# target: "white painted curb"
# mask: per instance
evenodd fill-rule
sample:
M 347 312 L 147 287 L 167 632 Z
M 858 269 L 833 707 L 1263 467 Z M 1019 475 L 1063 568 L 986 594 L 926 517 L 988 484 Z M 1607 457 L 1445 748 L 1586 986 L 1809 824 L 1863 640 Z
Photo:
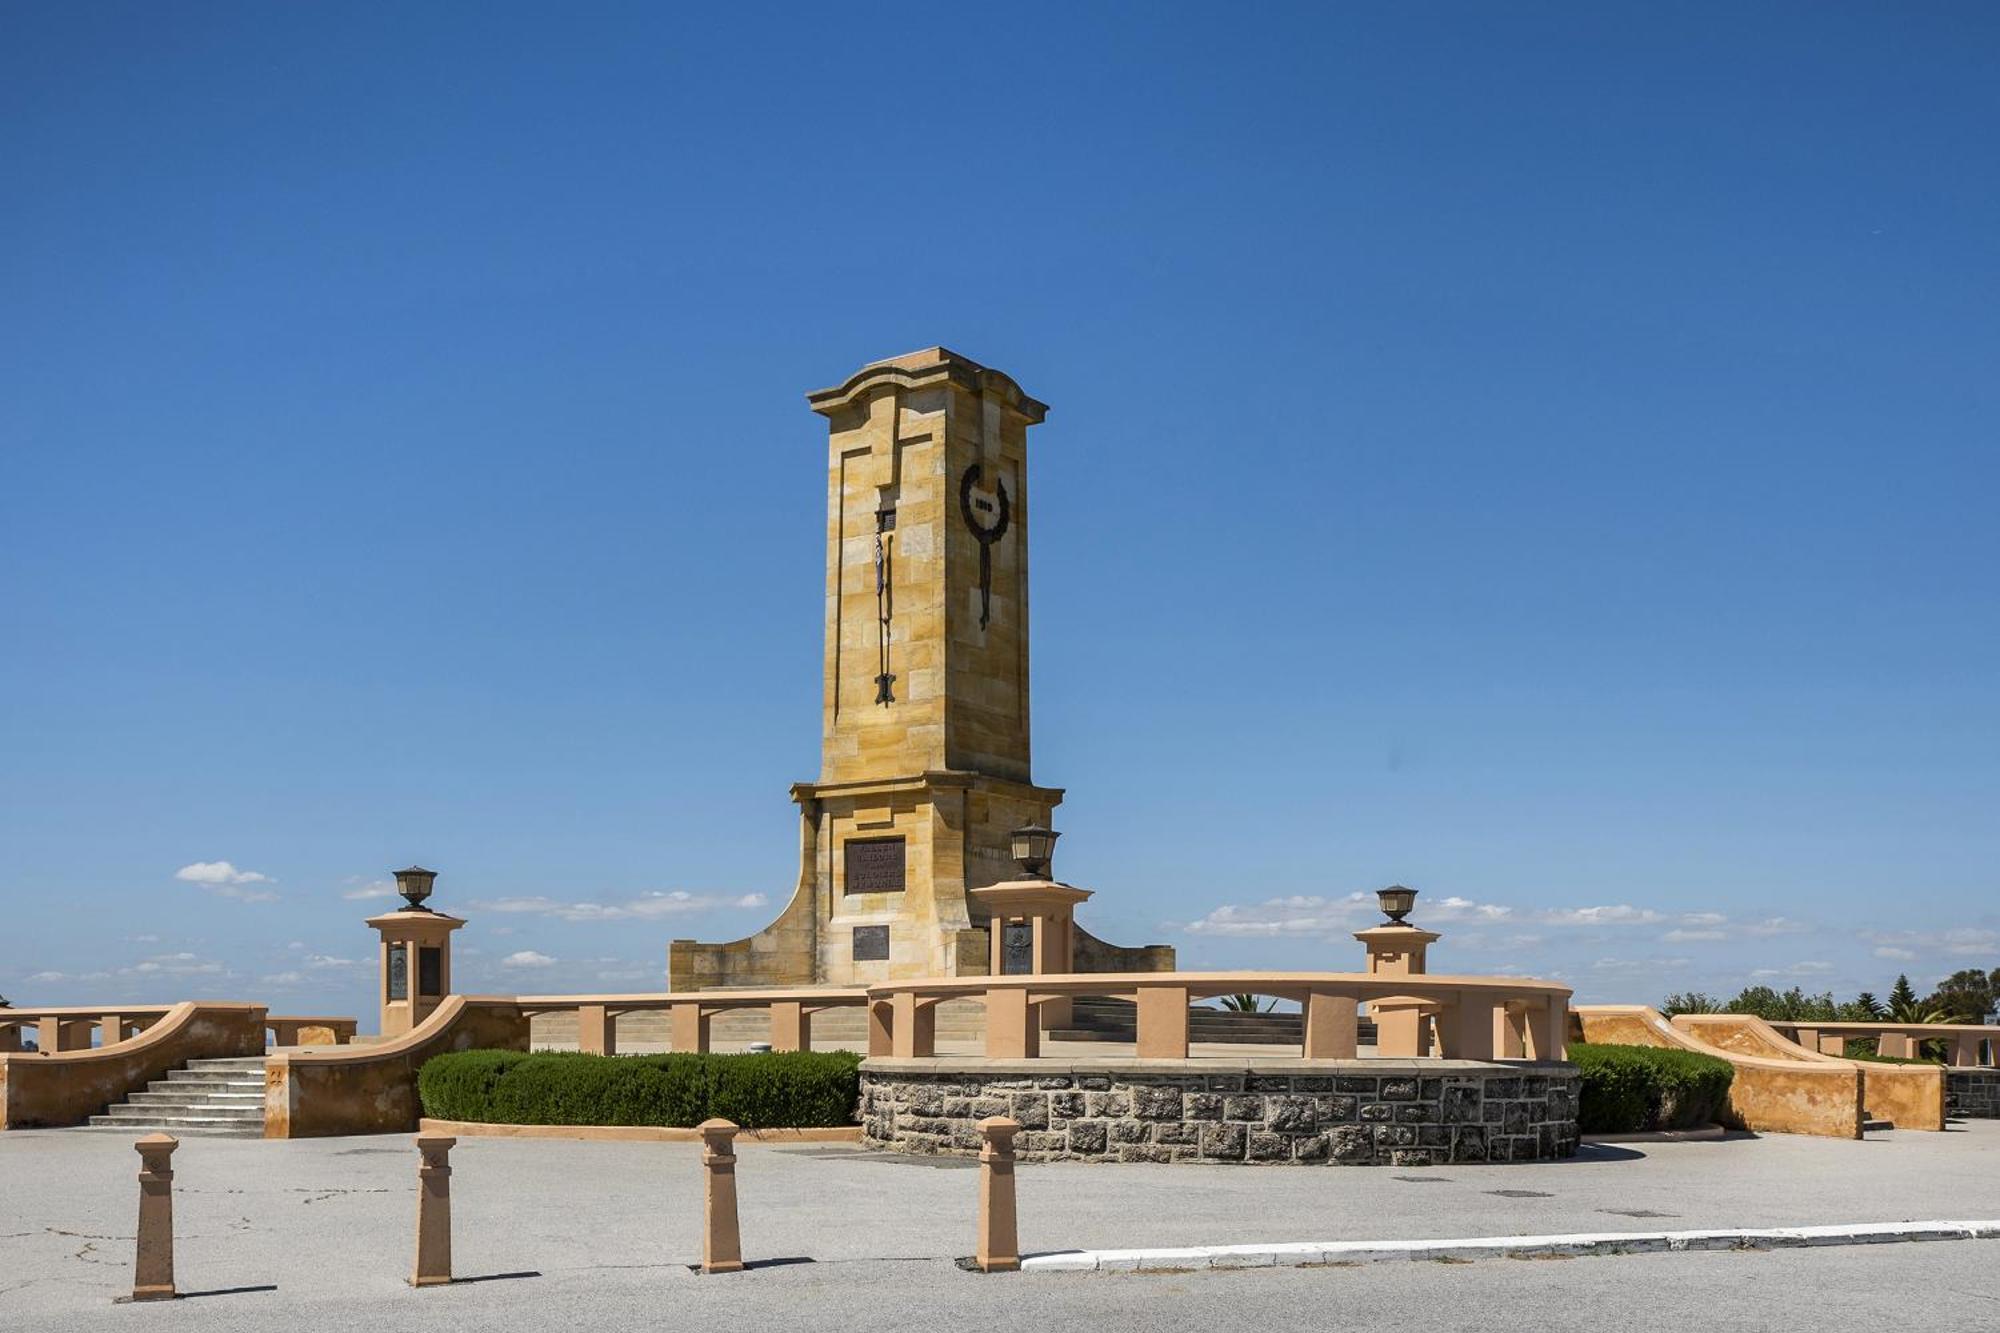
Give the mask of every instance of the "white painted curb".
M 1984 1221 L 1916 1221 L 1804 1227 L 1717 1229 L 1392 1241 L 1345 1241 L 1171 1248 L 1067 1251 L 1023 1256 L 1023 1272 L 1142 1271 L 1332 1265 L 1412 1261 L 1475 1261 L 1480 1259 L 1602 1256 L 1657 1252 L 1836 1246 L 1943 1240 L 2000 1239 L 2000 1220 Z

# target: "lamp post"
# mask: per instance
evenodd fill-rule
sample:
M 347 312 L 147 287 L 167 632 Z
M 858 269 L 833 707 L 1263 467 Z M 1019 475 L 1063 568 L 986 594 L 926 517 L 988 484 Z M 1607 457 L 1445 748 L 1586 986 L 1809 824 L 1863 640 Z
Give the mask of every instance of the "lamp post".
M 415 865 L 393 872 L 398 892 L 405 900 L 410 911 L 432 911 L 421 904 L 432 894 L 436 872 Z
M 450 934 L 465 924 L 462 919 L 426 907 L 423 901 L 432 894 L 436 872 L 416 865 L 392 872 L 405 906 L 366 920 L 380 938 L 380 979 L 381 1033 L 386 1037 L 398 1036 L 418 1025 L 451 993 Z
M 1032 824 L 1016 828 L 1011 835 L 1011 853 L 1026 879 L 1050 879 L 1053 847 L 1060 834 L 1044 825 Z
M 1417 895 L 1415 890 L 1401 885 L 1392 885 L 1377 891 L 1378 904 L 1387 919 L 1395 925 L 1405 925 L 1405 919 L 1412 909 Z

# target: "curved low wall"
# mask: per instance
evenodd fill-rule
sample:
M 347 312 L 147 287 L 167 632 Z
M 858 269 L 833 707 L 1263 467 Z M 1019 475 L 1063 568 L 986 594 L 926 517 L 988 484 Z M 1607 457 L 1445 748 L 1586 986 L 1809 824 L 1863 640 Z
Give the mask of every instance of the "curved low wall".
M 422 1024 L 396 1039 L 376 1044 L 273 1054 L 267 1062 L 264 1137 L 276 1139 L 415 1131 L 421 1112 L 415 1079 L 423 1063 L 436 1054 L 474 1049 L 528 1049 L 529 1021 L 521 1006 L 509 997 L 448 996 Z
M 172 1006 L 163 1018 L 134 1037 L 102 1047 L 69 1051 L 0 1054 L 0 1126 L 7 1128 L 78 1125 L 151 1082 L 195 1059 L 259 1056 L 265 1051 L 266 1007 L 248 1004 L 186 1002 Z
M 1449 1163 L 1553 1160 L 1573 1156 L 1578 1143 L 1577 1110 L 1580 1075 L 1567 1063 L 1363 1060 L 1250 1062 L 1243 1065 L 1142 1060 L 972 1060 L 871 1058 L 861 1066 L 863 1141 L 871 1147 L 924 1154 L 977 1156 L 977 1120 L 1007 1114 L 1023 1124 L 1015 1145 L 1023 1160 L 1428 1166 Z
M 1857 1139 L 1862 1135 L 1862 1074 L 1848 1061 L 1810 1062 L 1743 1053 L 1716 1045 L 1675 1026 L 1650 1006 L 1578 1006 L 1571 1012 L 1586 1041 L 1690 1050 L 1728 1060 L 1735 1072 L 1722 1118 L 1728 1127 L 1763 1132 L 1797 1133 Z
M 1743 1054 L 1806 1063 L 1823 1063 L 1858 1069 L 1861 1076 L 1861 1104 L 1866 1117 L 1889 1122 L 1894 1128 L 1939 1131 L 1945 1127 L 1945 1088 L 1942 1068 L 1931 1065 L 1900 1065 L 1858 1061 L 1827 1055 L 1792 1041 L 1761 1018 L 1749 1015 L 1684 1014 L 1673 1017 L 1673 1025 L 1710 1045 Z

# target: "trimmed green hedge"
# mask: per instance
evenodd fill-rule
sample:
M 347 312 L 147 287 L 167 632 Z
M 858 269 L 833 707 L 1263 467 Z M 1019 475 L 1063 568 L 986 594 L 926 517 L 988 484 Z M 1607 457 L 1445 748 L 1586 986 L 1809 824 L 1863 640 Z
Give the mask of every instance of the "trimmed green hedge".
M 1613 1133 L 1692 1128 L 1716 1121 L 1734 1076 L 1728 1061 L 1696 1052 L 1641 1046 L 1571 1042 L 1568 1057 L 1582 1075 L 1578 1128 L 1584 1133 Z
M 508 1124 L 692 1126 L 712 1117 L 724 1117 L 747 1129 L 845 1126 L 856 1123 L 860 1056 L 851 1051 L 607 1056 L 574 1053 L 477 1050 L 434 1056 L 419 1071 L 418 1088 L 425 1115 L 439 1119 Z

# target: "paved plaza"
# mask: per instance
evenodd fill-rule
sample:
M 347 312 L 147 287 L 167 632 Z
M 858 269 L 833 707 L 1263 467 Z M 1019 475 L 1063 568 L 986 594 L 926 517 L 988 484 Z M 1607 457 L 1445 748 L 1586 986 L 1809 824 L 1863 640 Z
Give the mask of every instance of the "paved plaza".
M 137 1156 L 124 1135 L 53 1129 L 0 1135 L 0 1330 L 318 1328 L 350 1322 L 418 1330 L 480 1327 L 934 1329 L 942 1318 L 987 1328 L 1082 1326 L 1210 1329 L 1248 1316 L 1273 1329 L 1360 1323 L 1414 1329 L 1490 1328 L 1496 1301 L 1524 1326 L 1685 1329 L 1694 1309 L 1708 1328 L 1991 1328 L 2000 1317 L 2000 1241 L 1937 1242 L 1820 1250 L 1194 1273 L 973 1276 L 953 1264 L 973 1244 L 975 1168 L 965 1160 L 894 1158 L 841 1145 L 739 1145 L 742 1227 L 748 1274 L 698 1277 L 700 1169 L 695 1145 L 464 1140 L 453 1154 L 456 1273 L 473 1281 L 423 1293 L 408 1289 L 416 1158 L 407 1135 L 279 1142 L 186 1138 L 175 1158 L 179 1285 L 190 1298 L 153 1307 L 112 1304 L 130 1285 Z M 2000 1217 L 2000 1122 L 1965 1122 L 1944 1134 L 1888 1133 L 1860 1143 L 1781 1135 L 1710 1142 L 1587 1146 L 1574 1162 L 1401 1170 L 1058 1164 L 1022 1167 L 1019 1182 L 1023 1252 L 1195 1244 L 1384 1239 Z

